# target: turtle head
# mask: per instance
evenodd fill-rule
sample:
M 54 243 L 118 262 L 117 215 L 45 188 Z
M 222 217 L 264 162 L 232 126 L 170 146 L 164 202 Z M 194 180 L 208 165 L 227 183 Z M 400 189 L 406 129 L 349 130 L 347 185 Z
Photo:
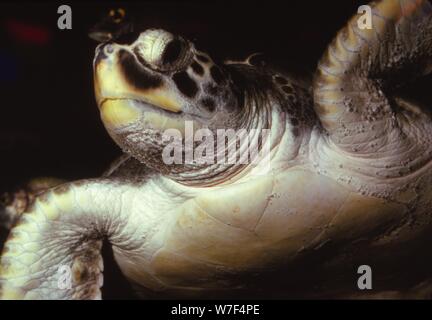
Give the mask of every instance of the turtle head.
M 111 137 L 127 152 L 147 164 L 154 162 L 148 158 L 155 146 L 161 144 L 164 133 L 174 128 L 184 136 L 186 125 L 192 124 L 193 132 L 202 128 L 235 128 L 235 123 L 241 110 L 241 104 L 230 79 L 229 73 L 215 63 L 209 55 L 196 49 L 193 43 L 181 37 L 160 29 L 149 29 L 135 36 L 128 44 L 124 44 L 121 38 L 101 44 L 97 47 L 93 64 L 95 93 L 102 120 Z
M 185 120 L 194 121 L 198 127 L 211 124 L 220 114 L 235 110 L 236 100 L 230 89 L 228 78 L 223 72 L 212 60 L 209 55 L 198 51 L 190 41 L 163 30 L 150 29 L 139 34 L 136 39 L 129 44 L 124 44 L 109 42 L 97 46 L 94 62 L 94 78 L 96 98 L 104 124 L 110 130 L 141 123 L 143 129 L 164 130 L 170 128 L 183 129 Z

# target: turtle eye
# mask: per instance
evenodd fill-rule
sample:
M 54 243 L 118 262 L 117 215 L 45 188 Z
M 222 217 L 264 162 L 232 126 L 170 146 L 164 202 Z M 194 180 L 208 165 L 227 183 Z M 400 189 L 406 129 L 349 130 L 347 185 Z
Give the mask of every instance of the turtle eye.
M 159 71 L 171 71 L 178 70 L 184 67 L 189 63 L 192 56 L 189 47 L 189 43 L 181 37 L 176 37 L 170 33 L 163 30 L 148 30 L 141 34 L 138 40 L 137 45 L 135 48 L 135 53 L 149 66 L 153 69 Z

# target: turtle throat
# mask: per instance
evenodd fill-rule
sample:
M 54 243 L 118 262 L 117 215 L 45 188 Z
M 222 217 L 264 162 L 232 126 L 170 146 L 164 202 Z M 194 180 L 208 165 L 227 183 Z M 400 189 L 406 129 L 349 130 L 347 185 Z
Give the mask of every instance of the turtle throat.
M 193 145 L 185 145 L 184 152 L 189 155 L 189 160 L 183 153 L 185 163 L 171 169 L 166 175 L 181 184 L 198 187 L 206 187 L 234 182 L 248 174 L 252 168 L 269 168 L 270 155 L 272 151 L 278 144 L 283 134 L 284 122 L 279 113 L 272 112 L 271 103 L 263 103 L 254 99 L 247 99 L 240 113 L 230 117 L 231 124 L 223 127 L 232 129 L 209 128 L 208 133 L 211 138 L 200 141 Z M 204 159 L 209 161 L 203 163 L 199 161 Z M 254 170 L 261 173 L 263 170 Z M 190 158 L 193 153 L 193 159 Z

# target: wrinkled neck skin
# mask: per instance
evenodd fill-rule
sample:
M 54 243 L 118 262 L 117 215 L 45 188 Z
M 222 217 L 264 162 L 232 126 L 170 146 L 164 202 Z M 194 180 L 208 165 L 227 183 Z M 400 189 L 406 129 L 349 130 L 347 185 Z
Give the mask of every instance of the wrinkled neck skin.
M 213 134 L 215 145 L 213 149 L 215 153 L 213 163 L 199 164 L 189 163 L 167 165 L 163 162 L 162 153 L 167 144 L 161 143 L 160 133 L 149 130 L 135 129 L 133 125 L 125 129 L 121 133 L 117 132 L 112 136 L 123 149 L 124 151 L 166 177 L 185 186 L 204 187 L 232 183 L 251 173 L 255 175 L 268 174 L 269 170 L 282 170 L 285 166 L 287 160 L 292 160 L 297 157 L 301 145 L 304 141 L 304 136 L 301 132 L 295 135 L 290 132 L 294 129 L 289 122 L 287 112 L 277 100 L 269 98 L 263 106 L 262 102 L 251 99 L 245 101 L 245 105 L 241 112 L 228 115 L 225 121 L 230 122 L 227 127 L 219 121 L 217 126 L 209 124 L 208 128 Z M 217 144 L 217 129 L 229 127 L 236 132 L 243 128 L 247 134 L 248 139 L 237 139 L 235 148 L 240 155 L 250 152 L 248 160 L 241 162 L 238 157 L 234 163 L 221 162 L 216 160 L 224 156 L 227 160 L 231 144 Z M 274 167 L 275 157 L 282 161 Z M 194 151 L 202 142 L 200 141 L 194 145 Z M 184 138 L 181 145 L 186 146 Z
M 256 101 L 249 101 L 242 111 L 230 117 L 231 124 L 227 126 L 208 126 L 213 135 L 213 146 L 209 145 L 214 151 L 213 163 L 209 163 L 202 165 L 185 165 L 186 170 L 178 172 L 170 172 L 167 176 L 173 180 L 188 186 L 206 187 L 228 183 L 236 180 L 248 171 L 248 166 L 256 166 L 259 162 L 259 158 L 265 151 L 265 143 L 270 144 L 270 149 L 275 146 L 278 132 L 266 136 L 264 131 L 272 127 L 273 121 L 281 119 L 273 119 L 271 105 L 258 106 Z M 237 135 L 242 129 L 247 137 L 224 142 L 218 136 L 218 130 L 221 128 L 231 128 Z M 253 150 L 257 150 L 256 154 L 251 154 L 248 158 L 243 161 L 238 156 L 247 154 Z M 229 162 L 229 154 L 230 150 L 236 150 L 236 158 Z
M 215 182 L 210 184 L 204 182 L 204 185 L 209 186 L 217 184 L 219 186 L 232 183 L 243 182 L 271 174 L 277 174 L 285 170 L 290 167 L 303 163 L 306 159 L 310 134 L 313 127 L 311 124 L 311 117 L 303 118 L 297 117 L 298 122 L 294 126 L 290 120 L 290 108 L 287 107 L 286 102 L 269 95 L 264 106 L 261 101 L 249 101 L 249 114 L 243 114 L 241 125 L 238 127 L 246 129 L 249 135 L 249 147 L 242 144 L 238 145 L 239 154 L 244 154 L 249 151 L 250 156 L 248 164 L 237 164 L 230 166 L 225 166 L 217 164 L 208 168 L 224 168 L 225 171 L 219 176 L 213 178 L 206 176 L 206 171 L 196 171 L 197 177 L 203 181 L 210 181 Z M 252 150 L 259 150 L 256 156 L 251 155 Z M 308 106 L 311 112 L 313 106 Z M 317 123 L 317 121 L 312 120 L 312 123 Z M 267 130 L 264 134 L 262 129 Z

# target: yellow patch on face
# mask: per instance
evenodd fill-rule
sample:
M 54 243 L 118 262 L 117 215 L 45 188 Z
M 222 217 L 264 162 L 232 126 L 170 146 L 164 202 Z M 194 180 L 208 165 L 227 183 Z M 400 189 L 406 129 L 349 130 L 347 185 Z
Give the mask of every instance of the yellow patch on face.
M 149 103 L 153 105 L 172 112 L 180 112 L 181 108 L 179 104 L 172 98 L 168 96 L 166 90 L 160 89 L 155 89 L 153 90 L 149 90 L 145 92 L 142 93 L 143 96 L 145 100 Z
M 100 61 L 96 67 L 94 81 L 95 93 L 98 104 L 107 96 L 115 96 L 122 93 L 123 89 L 125 85 L 119 81 L 118 72 L 117 68 L 113 68 L 113 64 L 110 64 L 105 61 Z
M 178 98 L 165 87 L 154 88 L 143 90 L 135 87 L 131 85 L 125 80 L 124 76 L 115 63 L 109 63 L 105 61 L 101 61 L 96 67 L 95 74 L 94 83 L 96 99 L 101 108 L 100 104 L 105 98 L 120 99 L 133 99 L 142 101 L 172 112 L 181 112 L 181 107 Z
M 132 123 L 139 119 L 141 114 L 136 108 L 131 105 L 130 101 L 118 99 L 119 100 L 108 100 L 102 103 L 101 108 L 101 117 L 104 123 L 109 126 L 116 127 L 127 125 Z

